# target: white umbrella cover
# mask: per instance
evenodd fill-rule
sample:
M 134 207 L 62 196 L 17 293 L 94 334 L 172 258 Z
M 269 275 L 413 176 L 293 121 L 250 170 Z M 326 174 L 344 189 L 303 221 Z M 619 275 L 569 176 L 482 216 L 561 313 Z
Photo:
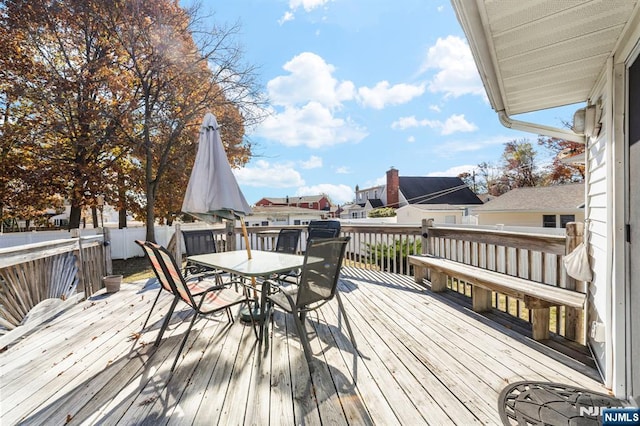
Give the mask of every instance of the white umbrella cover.
M 207 222 L 218 222 L 224 219 L 234 220 L 251 212 L 251 208 L 243 195 L 232 171 L 222 144 L 217 121 L 213 114 L 207 113 L 204 118 L 200 132 L 199 145 L 194 164 L 183 202 L 182 211 Z

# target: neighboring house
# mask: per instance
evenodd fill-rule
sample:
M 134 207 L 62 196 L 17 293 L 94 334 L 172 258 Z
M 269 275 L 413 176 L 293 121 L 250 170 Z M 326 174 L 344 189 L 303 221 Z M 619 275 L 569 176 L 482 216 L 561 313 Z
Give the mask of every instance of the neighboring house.
M 585 143 L 585 215 L 590 234 L 589 249 L 593 280 L 588 287 L 588 343 L 595 356 L 606 385 L 617 397 L 630 398 L 640 405 L 640 261 L 640 192 L 637 187 L 640 180 L 640 0 L 567 2 L 549 0 L 532 2 L 451 0 L 468 41 L 491 105 L 505 126 L 524 131 Z M 574 121 L 575 132 L 541 123 L 534 123 L 513 119 L 514 115 L 582 102 L 586 108 L 577 111 Z
M 330 216 L 329 212 L 320 211 L 308 208 L 303 208 L 292 206 L 272 206 L 268 207 L 260 206 L 253 206 L 251 215 L 246 216 L 244 219 L 247 226 L 279 226 L 302 225 L 307 225 L 312 220 L 328 219 Z
M 431 205 L 446 204 L 454 206 L 469 206 L 482 204 L 482 202 L 472 190 L 458 177 L 409 177 L 399 176 L 398 169 L 392 168 L 386 173 L 387 177 L 385 206 L 390 207 L 399 208 L 411 204 L 418 204 Z
M 397 224 L 412 224 L 421 223 L 422 219 L 433 219 L 435 223 L 452 224 L 462 224 L 467 208 L 463 206 L 457 206 L 446 204 L 409 204 L 396 209 Z
M 399 176 L 398 170 L 392 167 L 386 174 L 386 184 L 361 190 L 356 186 L 356 203 L 343 207 L 344 212 L 340 217 L 345 219 L 366 218 L 370 210 L 383 207 L 391 207 L 397 209 L 411 205 L 420 205 L 420 208 L 410 209 L 405 209 L 403 213 L 406 220 L 416 220 L 420 222 L 422 218 L 442 217 L 443 221 L 445 216 L 451 216 L 462 217 L 466 207 L 483 204 L 482 202 L 459 177 L 409 177 Z M 443 205 L 449 206 L 451 211 L 456 213 L 442 216 Z
M 339 217 L 343 219 L 360 219 L 367 218 L 370 211 L 385 206 L 385 184 L 377 186 L 361 189 L 357 185 L 355 188 L 355 203 L 353 203 L 342 206 L 342 210 Z
M 310 196 L 299 196 L 280 198 L 264 197 L 254 205 L 263 207 L 280 206 L 288 207 L 287 206 L 309 209 L 327 211 L 331 211 L 331 203 L 327 196 L 320 194 L 322 195 Z
M 472 209 L 472 214 L 476 216 L 478 225 L 497 225 L 541 227 L 564 228 L 568 222 L 584 222 L 584 195 L 585 187 L 584 183 L 577 183 L 543 187 L 533 187 L 515 188 L 502 195 L 487 202 L 483 205 Z

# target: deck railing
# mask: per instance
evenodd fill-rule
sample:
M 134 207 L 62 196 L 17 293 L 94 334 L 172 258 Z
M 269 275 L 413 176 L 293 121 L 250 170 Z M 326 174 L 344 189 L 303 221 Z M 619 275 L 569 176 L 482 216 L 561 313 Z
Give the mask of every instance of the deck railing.
M 556 286 L 576 289 L 577 283 L 565 274 L 561 258 L 578 243 L 580 234 L 573 225 L 569 227 L 570 236 L 509 231 L 497 229 L 443 226 L 426 222 L 421 225 L 371 224 L 342 223 L 341 235 L 351 237 L 347 251 L 346 258 L 350 265 L 365 269 L 386 271 L 399 274 L 412 275 L 412 268 L 407 262 L 407 254 L 429 253 L 449 259 Z M 10 329 L 18 325 L 26 313 L 41 300 L 50 297 L 66 297 L 77 289 L 88 296 L 101 287 L 101 278 L 109 272 L 110 258 L 100 236 L 75 238 L 0 250 L 0 326 Z M 581 328 L 573 325 L 585 322 L 581 312 L 560 307 L 552 309 L 550 331 L 580 341 Z M 250 247 L 255 250 L 272 250 L 275 246 L 278 231 L 283 227 L 247 227 L 247 234 Z M 229 224 L 224 228 L 213 229 L 219 250 L 245 249 L 246 245 L 241 228 Z M 520 301 L 495 292 L 493 303 L 495 308 L 515 317 L 530 321 L 529 312 Z M 448 286 L 453 290 L 470 297 L 472 289 L 468 283 L 451 278 Z M 298 250 L 302 252 L 307 240 L 307 226 L 286 226 L 303 230 Z M 167 246 L 181 256 L 181 246 L 173 237 Z
M 351 237 L 346 256 L 353 266 L 366 269 L 379 270 L 408 275 L 413 274 L 412 267 L 406 261 L 408 254 L 426 253 L 491 270 L 560 287 L 586 292 L 583 286 L 567 275 L 562 263 L 563 256 L 571 251 L 581 240 L 582 224 L 570 224 L 563 235 L 551 230 L 547 233 L 533 232 L 521 228 L 516 231 L 490 227 L 454 226 L 435 225 L 432 221 L 426 221 L 421 225 L 400 225 L 342 224 L 341 235 Z M 584 342 L 584 311 L 560 306 L 551 308 L 550 331 L 578 342 Z M 493 292 L 493 307 L 507 314 L 531 322 L 531 313 L 520 300 L 512 298 L 497 292 Z M 273 248 L 280 227 L 248 227 L 249 242 L 252 248 L 269 250 Z M 448 288 L 471 298 L 472 285 L 452 277 L 448 280 Z M 239 236 L 241 229 L 220 231 L 219 236 L 223 240 L 225 233 L 232 232 L 236 234 L 235 247 L 244 248 L 244 242 Z M 306 243 L 306 226 L 299 226 L 303 231 L 300 243 L 301 249 Z
M 432 222 L 425 221 L 423 225 L 424 243 L 424 253 L 430 254 L 498 272 L 555 286 L 585 292 L 584 283 L 579 283 L 567 274 L 562 261 L 565 254 L 569 253 L 581 242 L 583 224 L 574 223 L 568 224 L 564 235 L 560 235 L 460 227 L 435 226 Z M 584 334 L 585 324 L 584 311 L 562 306 L 550 307 L 550 331 L 580 342 L 585 342 Z M 522 301 L 494 292 L 493 297 L 493 307 L 521 319 L 531 322 L 531 314 Z M 470 297 L 473 290 L 471 285 L 461 280 L 450 278 L 448 286 L 453 290 Z
M 86 298 L 101 288 L 102 279 L 110 268 L 110 260 L 104 244 L 102 235 L 87 237 L 78 237 L 24 245 L 0 250 L 0 330 L 5 332 L 17 328 L 32 308 L 46 299 L 67 299 L 79 292 L 83 292 Z

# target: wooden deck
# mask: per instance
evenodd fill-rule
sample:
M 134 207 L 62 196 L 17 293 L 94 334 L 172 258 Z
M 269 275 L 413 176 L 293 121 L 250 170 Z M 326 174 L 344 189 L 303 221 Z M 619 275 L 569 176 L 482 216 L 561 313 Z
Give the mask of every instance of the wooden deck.
M 311 342 L 316 358 L 315 372 L 310 375 L 301 346 L 289 318 L 278 312 L 274 313 L 268 352 L 257 343 L 251 327 L 237 321 L 230 326 L 223 315 L 197 321 L 174 375 L 168 372 L 186 327 L 186 311 L 177 312 L 158 349 L 152 345 L 171 298 L 164 293 L 146 331 L 135 338 L 158 291 L 155 283 L 124 284 L 119 292 L 108 295 L 100 293 L 65 312 L 0 354 L 0 425 L 27 424 L 269 424 L 273 425 L 316 424 L 461 424 L 501 424 L 497 402 L 500 391 L 509 383 L 525 380 L 557 382 L 606 393 L 593 369 L 500 325 L 414 283 L 412 277 L 344 267 L 341 279 L 341 292 L 357 340 L 358 352 L 352 347 L 334 301 L 322 309 L 319 317 L 309 316 L 316 335 Z

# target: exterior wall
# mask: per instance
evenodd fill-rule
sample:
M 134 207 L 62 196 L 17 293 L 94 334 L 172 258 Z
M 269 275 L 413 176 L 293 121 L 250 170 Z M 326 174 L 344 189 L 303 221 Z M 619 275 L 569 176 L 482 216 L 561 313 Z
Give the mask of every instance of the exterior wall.
M 297 197 L 291 197 L 289 204 L 283 203 L 271 203 L 268 199 L 264 198 L 255 203 L 256 206 L 291 206 L 295 207 L 312 209 L 317 210 L 330 210 L 330 204 L 329 200 L 325 197 L 321 197 L 318 201 L 312 202 L 298 202 L 299 198 Z
M 409 206 L 405 206 L 396 210 L 397 224 L 417 224 L 421 223 L 422 219 L 434 219 L 434 222 L 440 224 L 461 224 L 464 211 L 462 210 L 427 210 L 419 209 Z
M 299 224 L 304 225 L 308 224 L 310 220 L 320 220 L 325 218 L 325 215 L 319 211 L 315 213 L 311 210 L 309 214 L 298 214 L 294 213 L 290 214 L 253 214 L 245 217 L 245 223 L 249 226 L 286 226 Z
M 358 190 L 355 195 L 356 195 L 355 201 L 357 204 L 361 204 L 365 203 L 370 199 L 380 199 L 386 205 L 386 193 L 384 184 L 379 186 L 377 186 Z
M 476 212 L 477 220 L 477 225 L 493 225 L 502 224 L 510 226 L 518 226 L 543 227 L 543 215 L 547 215 L 556 214 L 556 219 L 557 227 L 560 227 L 560 214 L 553 212 L 498 212 L 494 213 L 488 212 Z M 584 211 L 578 211 L 580 212 L 566 213 L 561 214 L 575 214 L 575 222 L 583 222 L 585 217 Z
M 611 84 L 606 74 L 598 85 L 594 95 L 602 101 L 602 125 L 598 138 L 591 138 L 587 143 L 586 168 L 586 200 L 589 237 L 589 247 L 590 259 L 593 272 L 593 280 L 589 287 L 587 307 L 587 316 L 589 325 L 588 340 L 598 363 L 605 376 L 607 386 L 611 388 L 611 363 L 608 359 L 611 355 L 611 349 L 607 350 L 606 340 L 611 338 L 605 336 L 605 324 L 611 322 L 608 318 L 608 308 L 611 298 L 611 290 L 609 285 L 608 268 L 611 236 L 608 224 L 610 212 L 608 207 L 612 202 L 609 189 L 610 183 L 610 161 L 612 138 L 611 134 L 613 113 L 612 108 L 611 95 L 605 91 Z M 601 333 L 596 335 L 599 326 Z M 592 327 L 595 321 L 596 327 Z

